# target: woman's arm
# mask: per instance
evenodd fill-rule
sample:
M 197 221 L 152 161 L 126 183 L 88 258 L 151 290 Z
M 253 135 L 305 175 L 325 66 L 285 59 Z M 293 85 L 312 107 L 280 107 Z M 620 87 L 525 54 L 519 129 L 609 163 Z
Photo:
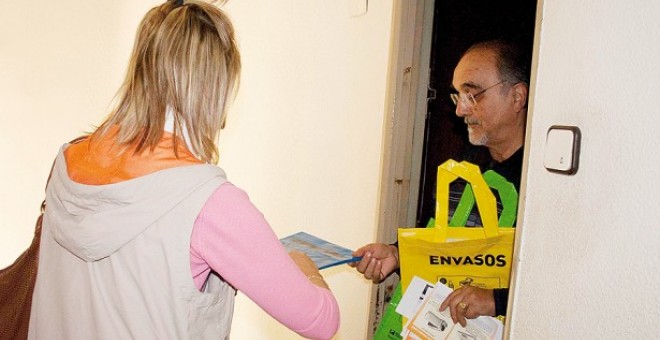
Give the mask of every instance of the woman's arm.
M 313 338 L 331 338 L 337 330 L 339 323 L 339 309 L 333 294 L 327 289 L 318 286 L 318 269 L 309 269 L 309 264 L 299 259 L 299 255 L 292 255 L 296 261 L 292 260 L 261 213 L 250 201 L 246 193 L 229 183 L 225 183 L 219 187 L 206 203 L 195 222 L 191 242 L 191 267 L 197 288 L 201 287 L 211 269 L 216 272 L 231 285 L 242 292 L 278 321 L 304 337 Z M 300 269 L 296 262 L 303 263 Z

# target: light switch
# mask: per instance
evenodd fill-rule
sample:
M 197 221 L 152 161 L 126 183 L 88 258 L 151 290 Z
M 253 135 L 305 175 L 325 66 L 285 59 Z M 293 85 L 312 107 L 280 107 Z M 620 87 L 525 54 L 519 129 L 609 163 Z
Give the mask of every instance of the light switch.
M 544 161 L 544 165 L 547 170 L 567 174 L 573 174 L 577 172 L 579 158 L 581 134 L 579 128 L 574 126 L 562 126 L 556 125 L 551 127 L 548 131 L 546 139 L 546 144 Z

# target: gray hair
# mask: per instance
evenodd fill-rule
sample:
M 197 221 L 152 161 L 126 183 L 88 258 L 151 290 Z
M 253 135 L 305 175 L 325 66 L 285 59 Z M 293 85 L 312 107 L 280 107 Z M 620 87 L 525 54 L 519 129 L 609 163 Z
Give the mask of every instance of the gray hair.
M 463 55 L 475 50 L 484 49 L 492 51 L 496 54 L 498 71 L 502 80 L 511 83 L 524 83 L 529 85 L 530 77 L 531 58 L 529 52 L 524 49 L 519 45 L 515 43 L 503 40 L 491 40 L 477 43 L 471 46 Z

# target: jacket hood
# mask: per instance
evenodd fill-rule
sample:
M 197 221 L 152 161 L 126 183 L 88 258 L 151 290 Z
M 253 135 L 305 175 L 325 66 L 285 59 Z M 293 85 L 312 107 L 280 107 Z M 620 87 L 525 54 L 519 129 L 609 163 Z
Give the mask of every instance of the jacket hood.
M 206 164 L 183 166 L 158 171 L 148 175 L 114 184 L 100 185 L 87 185 L 74 182 L 69 177 L 62 147 L 58 155 L 47 190 L 46 201 L 47 207 L 43 223 L 50 229 L 58 243 L 76 256 L 86 261 L 96 261 L 111 255 L 155 223 L 164 215 L 188 196 L 206 183 L 219 177 L 224 178 L 224 172 L 216 166 Z

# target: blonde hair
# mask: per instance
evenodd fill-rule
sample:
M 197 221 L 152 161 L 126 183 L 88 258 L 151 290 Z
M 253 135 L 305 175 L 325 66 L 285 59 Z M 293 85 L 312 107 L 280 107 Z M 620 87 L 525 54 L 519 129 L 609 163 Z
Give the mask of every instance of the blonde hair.
M 238 87 L 241 64 L 232 24 L 223 11 L 211 4 L 191 0 L 183 2 L 169 1 L 150 10 L 143 19 L 139 27 L 125 80 L 117 95 L 117 105 L 95 133 L 101 136 L 108 133 L 113 126 L 118 126 L 118 144 L 137 153 L 155 148 L 162 136 L 166 117 L 166 111 L 171 110 L 174 118 L 174 135 L 183 138 L 183 126 L 187 129 L 191 151 L 204 162 L 215 163 L 218 159 L 216 141 L 229 105 Z

